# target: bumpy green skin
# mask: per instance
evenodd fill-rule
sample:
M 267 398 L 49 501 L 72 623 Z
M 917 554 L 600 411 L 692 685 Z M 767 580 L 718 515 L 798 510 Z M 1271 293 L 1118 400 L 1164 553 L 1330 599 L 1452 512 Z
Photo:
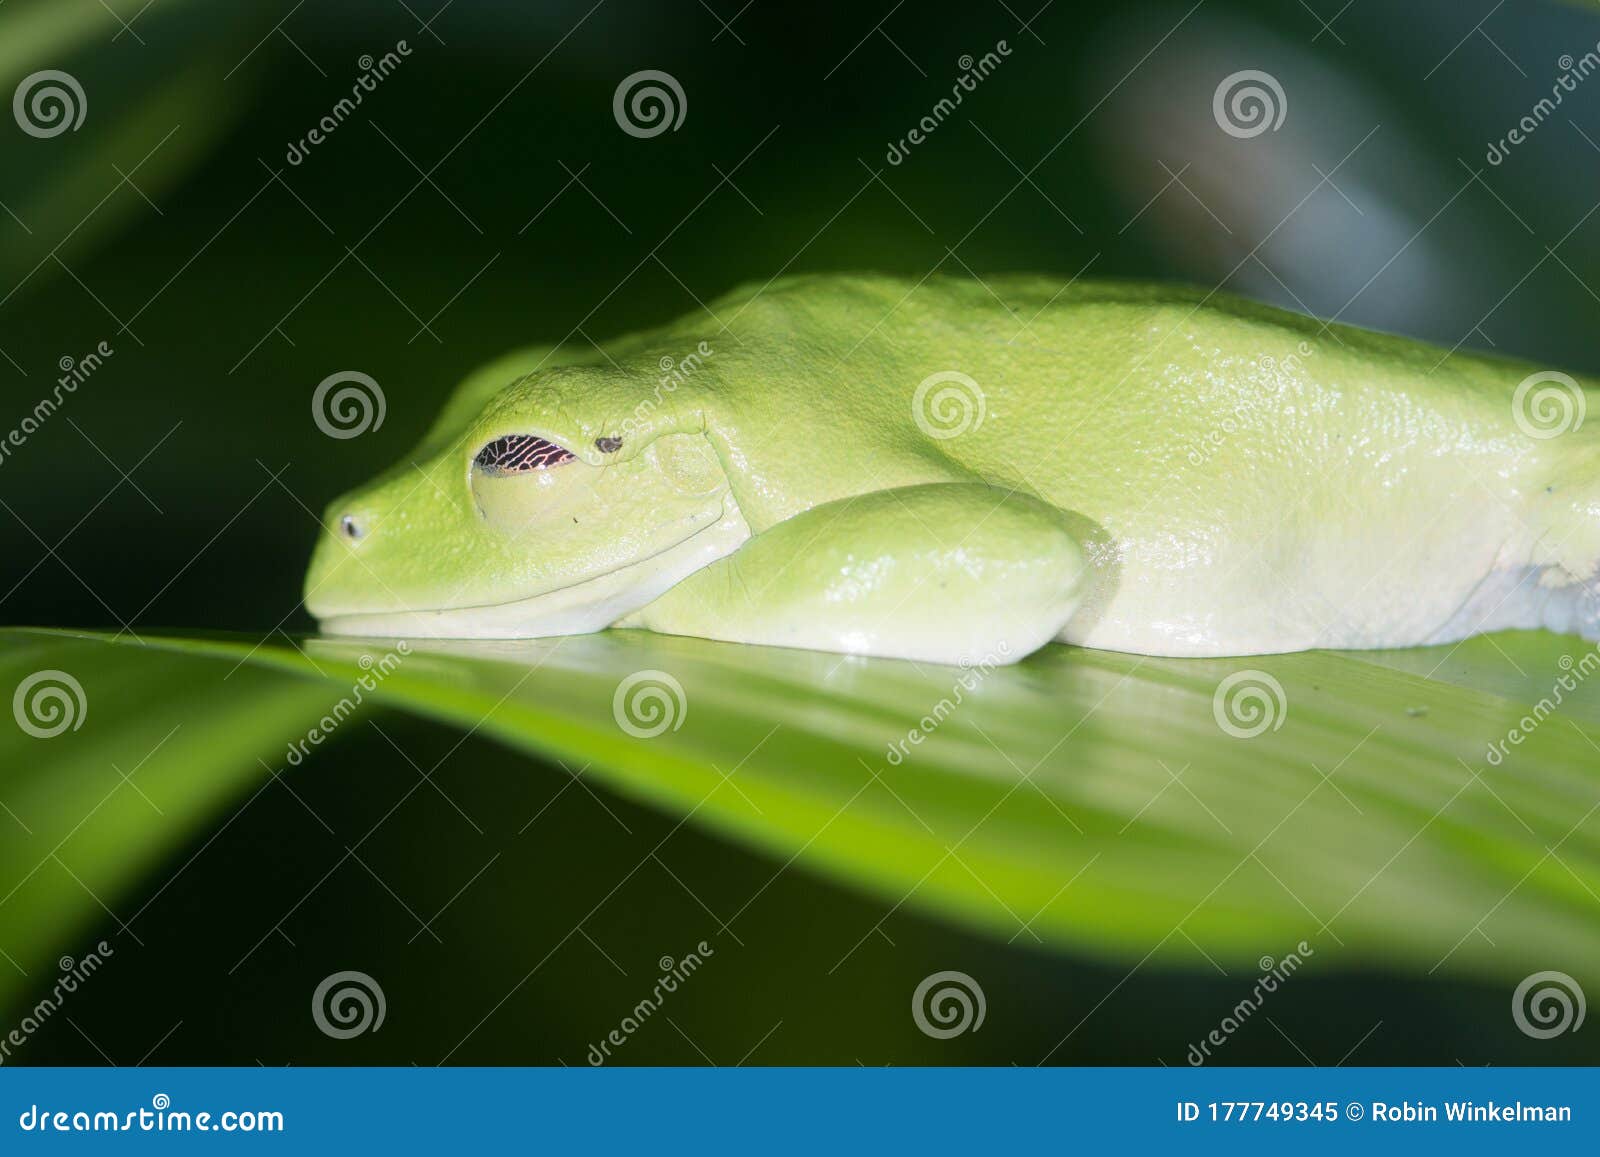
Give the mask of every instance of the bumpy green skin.
M 330 632 L 386 635 L 531 636 L 630 626 L 723 639 L 949 662 L 1014 661 L 1050 639 L 1150 654 L 1211 655 L 1426 644 L 1502 627 L 1542 626 L 1594 636 L 1600 623 L 1592 595 L 1600 558 L 1600 447 L 1590 426 L 1536 438 L 1514 414 L 1513 392 L 1537 367 L 1442 351 L 1229 298 L 1159 285 L 1070 284 L 1030 277 L 912 282 L 880 277 L 815 275 L 739 290 L 695 316 L 606 348 L 524 350 L 478 372 L 459 388 L 423 445 L 394 471 L 333 504 L 306 582 L 306 604 Z M 472 465 L 481 446 L 507 434 L 535 434 L 569 449 L 580 460 L 529 475 L 490 479 Z M 339 530 L 348 515 L 363 532 L 354 541 Z

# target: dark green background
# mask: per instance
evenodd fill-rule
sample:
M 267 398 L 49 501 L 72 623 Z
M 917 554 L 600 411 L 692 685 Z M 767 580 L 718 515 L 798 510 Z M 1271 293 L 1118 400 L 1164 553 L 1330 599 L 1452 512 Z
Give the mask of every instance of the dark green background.
M 1596 373 L 1600 80 L 1590 80 L 1498 168 L 1483 153 L 1550 88 L 1561 56 L 1594 48 L 1600 21 L 1574 5 L 1354 1 L 1331 23 L 1340 4 L 1048 4 L 784 4 L 727 0 L 519 5 L 458 0 L 437 15 L 438 2 L 155 4 L 125 32 L 97 5 L 73 46 L 16 61 L 2 51 L 4 91 L 38 67 L 71 70 L 90 96 L 81 132 L 35 141 L 0 121 L 0 295 L 0 432 L 47 394 L 58 361 L 109 341 L 116 353 L 0 471 L 0 621 L 19 623 L 308 631 L 299 582 L 323 505 L 404 454 L 460 375 L 515 344 L 609 336 L 690 311 L 740 282 L 829 268 L 984 275 L 1005 270 L 1190 280 L 1352 322 Z M 671 821 L 571 786 L 565 773 L 442 729 L 387 715 L 375 722 L 439 781 L 484 830 L 477 833 L 434 791 L 413 794 L 361 854 L 429 916 L 496 852 L 500 858 L 427 937 L 387 889 L 351 859 L 288 911 L 415 781 L 388 741 L 365 724 L 263 795 L 213 842 L 182 849 L 130 909 L 142 947 L 118 938 L 118 966 L 28 1047 L 27 1061 L 151 1062 L 574 1062 L 639 999 L 658 955 L 680 956 L 700 934 L 718 949 L 704 974 L 620 1053 L 626 1062 L 766 1062 L 1170 1062 L 1238 1000 L 1240 976 L 1127 971 L 987 942 L 898 910 L 837 970 L 834 963 L 884 915 L 883 906 L 786 871 L 727 932 L 699 907 L 736 911 L 779 867 L 683 828 L 586 925 L 602 951 L 574 936 L 458 1048 L 471 1023 L 671 829 Z M 1503 989 L 1353 975 L 1293 983 L 1220 1054 L 1221 1063 L 1578 1060 L 1584 1038 L 1530 1043 L 1501 1012 Z M 390 1014 L 381 1033 L 341 1043 L 318 1034 L 301 1007 L 331 958 L 384 976 Z M 940 967 L 982 974 L 990 1003 L 984 1030 L 950 1042 L 929 1041 L 908 1019 L 911 988 Z M 1209 105 L 1219 79 L 1245 67 L 1271 71 L 1289 94 L 1283 129 L 1243 143 L 1218 132 Z M 351 442 L 327 439 L 311 421 L 311 390 L 339 369 L 370 373 L 388 397 L 385 425 Z M 647 67 L 672 73 L 688 95 L 683 128 L 645 141 L 619 131 L 610 104 L 619 80 Z M 362 56 L 405 39 L 412 56 L 298 167 L 284 153 L 350 88 Z M 1003 38 L 1011 57 L 901 166 L 883 155 L 953 84 L 963 54 L 981 56 Z M 45 4 L 13 0 L 0 10 L 0 45 L 14 44 Z M 518 829 L 559 793 L 535 829 Z

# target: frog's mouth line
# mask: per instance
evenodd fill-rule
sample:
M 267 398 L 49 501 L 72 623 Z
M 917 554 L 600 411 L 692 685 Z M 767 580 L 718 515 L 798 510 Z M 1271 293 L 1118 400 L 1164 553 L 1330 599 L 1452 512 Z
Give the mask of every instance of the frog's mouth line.
M 728 494 L 721 519 L 652 556 L 573 585 L 507 603 L 451 609 L 339 614 L 318 620 L 322 634 L 382 638 L 531 638 L 590 633 L 602 630 L 649 603 L 693 573 L 738 549 L 750 536 L 750 529 L 737 505 Z

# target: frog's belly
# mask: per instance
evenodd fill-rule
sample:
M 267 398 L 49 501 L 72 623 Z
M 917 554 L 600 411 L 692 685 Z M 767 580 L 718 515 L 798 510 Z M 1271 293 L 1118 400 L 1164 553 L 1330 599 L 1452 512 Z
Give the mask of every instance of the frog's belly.
M 1530 563 L 1535 539 L 1519 521 L 1478 510 L 1423 526 L 1404 518 L 1387 534 L 1381 519 L 1313 539 L 1288 532 L 1253 542 L 1243 537 L 1218 540 L 1214 535 L 1118 538 L 1096 559 L 1098 584 L 1058 637 L 1063 642 L 1133 653 L 1176 656 L 1229 656 L 1317 649 L 1367 649 L 1449 643 L 1483 631 L 1531 627 L 1600 638 L 1595 577 L 1582 581 L 1556 567 Z

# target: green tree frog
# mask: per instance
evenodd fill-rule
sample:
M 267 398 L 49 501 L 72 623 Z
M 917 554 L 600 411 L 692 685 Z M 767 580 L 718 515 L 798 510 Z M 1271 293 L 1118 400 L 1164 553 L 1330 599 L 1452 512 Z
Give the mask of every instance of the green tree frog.
M 1599 634 L 1600 445 L 1581 421 L 1593 382 L 1312 319 L 1223 295 L 1154 284 L 1067 284 L 1028 275 L 970 279 L 812 275 L 739 289 L 693 316 L 606 346 L 521 349 L 473 373 L 457 388 L 423 442 L 394 469 L 332 503 L 305 582 L 305 603 L 327 633 L 441 638 L 532 637 L 632 628 L 721 640 L 955 664 L 1015 661 L 1052 640 L 1142 654 L 1206 656 L 1435 644 L 1502 627 Z

